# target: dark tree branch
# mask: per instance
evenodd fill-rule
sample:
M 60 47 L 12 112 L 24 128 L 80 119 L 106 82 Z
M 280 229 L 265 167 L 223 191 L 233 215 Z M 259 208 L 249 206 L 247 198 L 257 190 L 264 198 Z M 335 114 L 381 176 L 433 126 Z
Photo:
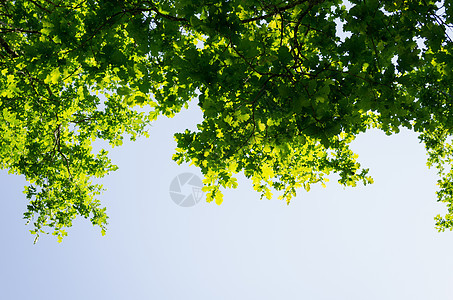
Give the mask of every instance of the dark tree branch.
M 268 14 L 261 16 L 241 20 L 242 23 L 246 23 L 266 19 L 280 13 L 289 9 L 293 8 L 298 5 L 307 2 L 311 1 L 309 0 L 299 0 L 282 7 L 276 7 L 276 9 L 272 12 Z
M 163 13 L 159 11 L 156 5 L 151 1 L 144 1 L 144 3 L 146 3 L 150 5 L 152 7 L 149 9 L 136 8 L 135 10 L 140 11 L 152 11 L 156 13 L 157 15 L 161 17 L 172 21 L 187 22 L 189 21 L 185 18 L 181 18 Z
M 19 54 L 10 48 L 10 47 L 6 41 L 0 36 L 0 45 L 4 48 L 6 52 L 14 58 L 19 57 Z
M 71 180 L 73 178 L 70 169 L 70 163 L 68 159 L 61 150 L 61 144 L 60 140 L 61 130 L 61 124 L 59 124 L 56 129 L 54 133 L 55 133 L 55 139 L 57 147 L 57 152 L 62 156 L 66 163 L 66 167 L 68 171 Z M 58 120 L 58 115 L 57 118 Z
M 48 13 L 50 13 L 48 14 L 52 13 L 51 11 L 37 3 L 37 2 L 33 0 L 28 0 L 31 2 L 35 5 L 42 10 L 43 10 Z
M 280 14 L 285 11 L 295 7 L 300 4 L 308 2 L 310 4 L 310 8 L 325 1 L 326 0 L 299 0 L 284 6 L 280 7 L 276 7 L 274 11 L 265 15 L 241 20 L 242 23 L 247 23 L 255 21 L 257 21 L 269 18 L 277 14 Z
M 28 33 L 32 33 L 41 35 L 41 32 L 33 30 L 27 30 L 19 28 L 8 28 L 0 27 L 0 31 L 3 32 L 13 32 Z

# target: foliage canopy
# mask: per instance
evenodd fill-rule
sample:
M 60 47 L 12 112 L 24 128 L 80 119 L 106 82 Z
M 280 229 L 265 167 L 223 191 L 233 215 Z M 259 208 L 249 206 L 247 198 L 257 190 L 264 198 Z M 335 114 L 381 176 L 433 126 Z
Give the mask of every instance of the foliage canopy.
M 273 188 L 282 192 L 281 198 L 289 202 L 300 186 L 309 191 L 311 184 L 325 182 L 325 176 L 333 172 L 339 174 L 339 184 L 353 186 L 373 182 L 348 146 L 356 135 L 372 127 L 380 128 L 388 134 L 397 133 L 403 126 L 418 133 L 429 154 L 428 165 L 437 167 L 440 174 L 438 200 L 447 203 L 448 214 L 435 217 L 438 230 L 453 229 L 453 173 L 450 169 L 453 151 L 449 140 L 453 132 L 453 44 L 449 34 L 452 27 L 453 3 L 427 0 L 351 0 L 349 4 L 339 0 L 180 0 L 77 0 L 17 0 L 0 2 L 0 167 L 16 174 L 23 174 L 30 185 L 24 190 L 30 203 L 24 217 L 35 224 L 32 233 L 38 235 L 50 229 L 61 239 L 77 214 L 89 219 L 104 232 L 108 217 L 96 198 L 102 187 L 92 183 L 93 178 L 103 176 L 116 169 L 104 150 L 94 155 L 91 144 L 94 139 L 107 140 L 113 146 L 121 145 L 124 134 L 130 135 L 132 140 L 141 135 L 147 136 L 146 126 L 160 115 L 171 117 L 196 96 L 205 118 L 197 130 L 174 134 L 178 144 L 174 158 L 178 163 L 192 162 L 203 172 L 208 201 L 223 202 L 220 188 L 237 186 L 234 174 L 242 172 L 253 181 L 254 188 L 269 199 Z M 137 105 L 150 107 L 151 113 L 140 113 L 133 109 Z

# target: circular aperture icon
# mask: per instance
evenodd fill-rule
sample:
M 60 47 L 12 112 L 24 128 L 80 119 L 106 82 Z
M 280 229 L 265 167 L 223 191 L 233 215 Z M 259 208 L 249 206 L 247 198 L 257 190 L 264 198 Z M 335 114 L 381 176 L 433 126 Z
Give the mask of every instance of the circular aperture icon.
M 171 182 L 169 191 L 171 199 L 178 205 L 184 207 L 191 207 L 195 205 L 200 202 L 201 198 L 203 197 L 203 193 L 202 189 L 203 185 L 202 181 L 197 175 L 190 173 L 182 173 L 175 177 Z

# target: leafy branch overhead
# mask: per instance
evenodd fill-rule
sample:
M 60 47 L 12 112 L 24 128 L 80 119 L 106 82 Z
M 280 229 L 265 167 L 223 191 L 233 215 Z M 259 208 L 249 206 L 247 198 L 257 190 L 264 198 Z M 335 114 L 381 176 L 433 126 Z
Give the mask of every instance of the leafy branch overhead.
M 203 171 L 208 201 L 222 202 L 221 187 L 236 187 L 235 173 L 242 172 L 252 180 L 254 188 L 268 199 L 272 197 L 271 189 L 282 191 L 281 198 L 289 202 L 300 186 L 309 191 L 311 184 L 327 182 L 326 174 L 339 173 L 339 184 L 354 186 L 359 182 L 372 183 L 371 179 L 348 146 L 356 135 L 372 127 L 380 128 L 388 134 L 396 133 L 403 127 L 414 130 L 425 144 L 429 155 L 428 164 L 438 168 L 440 178 L 438 200 L 447 203 L 447 215 L 435 217 L 438 230 L 453 229 L 453 173 L 450 167 L 453 155 L 450 140 L 453 131 L 452 84 L 453 55 L 452 28 L 453 5 L 449 1 L 357 0 L 346 3 L 339 0 L 301 0 L 297 1 L 265 0 L 189 0 L 182 1 L 102 0 L 17 0 L 0 2 L 0 167 L 25 176 L 30 185 L 24 190 L 30 202 L 25 218 L 33 222 L 35 234 L 51 231 L 61 239 L 78 215 L 88 218 L 104 232 L 108 217 L 96 197 L 103 188 L 91 181 L 116 169 L 104 150 L 94 155 L 91 143 L 97 139 L 107 140 L 113 146 L 121 145 L 125 133 L 135 140 L 137 136 L 147 135 L 147 125 L 161 115 L 171 117 L 196 97 L 205 117 L 197 130 L 174 134 L 179 144 L 173 159 L 179 163 L 191 162 Z M 149 113 L 136 112 L 136 105 L 149 107 Z

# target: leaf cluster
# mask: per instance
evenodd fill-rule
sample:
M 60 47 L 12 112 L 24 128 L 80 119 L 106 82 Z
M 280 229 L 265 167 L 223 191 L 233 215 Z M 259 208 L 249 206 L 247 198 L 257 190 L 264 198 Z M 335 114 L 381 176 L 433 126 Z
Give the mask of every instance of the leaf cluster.
M 231 0 L 227 1 L 199 0 L 163 1 L 125 0 L 33 0 L 17 0 L 0 2 L 0 167 L 16 174 L 23 174 L 30 183 L 25 192 L 30 202 L 25 218 L 33 222 L 35 234 L 48 232 L 49 227 L 61 240 L 77 215 L 88 218 L 104 232 L 108 217 L 96 197 L 103 189 L 92 181 L 115 170 L 105 150 L 93 154 L 92 142 L 97 139 L 107 140 L 113 146 L 121 145 L 124 137 L 147 136 L 147 125 L 161 115 L 171 117 L 196 96 L 205 118 L 197 130 L 174 134 L 178 144 L 173 160 L 193 163 L 203 171 L 208 201 L 222 202 L 221 188 L 237 187 L 236 174 L 243 171 L 263 197 L 272 198 L 272 189 L 283 192 L 280 198 L 289 202 L 300 186 L 308 190 L 313 183 L 325 183 L 330 172 L 339 174 L 339 184 L 352 186 L 373 182 L 348 146 L 354 137 L 372 127 L 380 128 L 388 134 L 396 133 L 403 127 L 416 131 L 429 152 L 428 164 L 438 166 L 440 178 L 439 201 L 447 202 L 448 212 L 445 217 L 436 216 L 438 230 L 453 228 L 453 176 L 449 168 L 452 150 L 449 141 L 453 128 L 452 90 L 453 44 L 451 38 L 453 8 L 449 1 L 353 0 L 347 9 L 342 0 Z M 136 106 L 149 107 L 149 113 L 137 112 Z

